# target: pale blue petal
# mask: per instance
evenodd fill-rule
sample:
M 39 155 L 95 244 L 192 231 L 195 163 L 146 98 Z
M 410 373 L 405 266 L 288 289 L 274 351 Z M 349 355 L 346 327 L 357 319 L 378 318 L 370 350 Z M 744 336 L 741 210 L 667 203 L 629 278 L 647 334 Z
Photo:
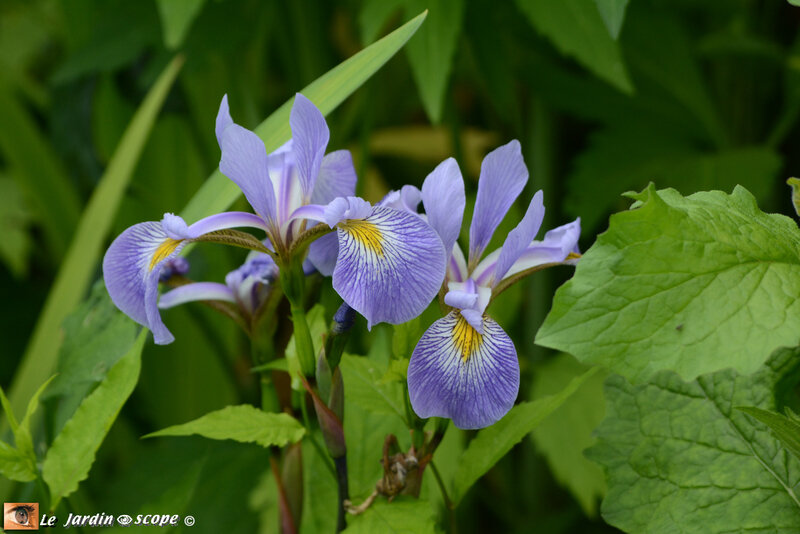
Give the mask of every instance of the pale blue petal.
M 329 129 L 321 112 L 311 101 L 298 92 L 295 97 L 290 117 L 290 124 L 292 132 L 293 150 L 304 197 L 308 202 L 311 198 L 329 139 Z
M 410 401 L 415 412 L 422 418 L 436 417 L 451 418 L 457 427 L 464 429 L 476 429 L 486 427 L 500 420 L 512 407 L 518 394 L 520 375 L 516 352 L 512 341 L 497 323 L 487 316 L 483 317 L 483 336 L 474 331 L 457 312 L 452 312 L 445 317 L 435 322 L 422 336 L 411 357 L 408 370 L 408 385 Z
M 338 237 L 335 231 L 324 235 L 312 242 L 310 246 L 307 258 L 317 270 L 324 276 L 332 276 L 335 267 L 338 255 Z
M 529 176 L 521 152 L 521 147 L 516 139 L 494 150 L 485 157 L 482 163 L 477 196 L 470 229 L 470 248 L 469 259 L 471 264 L 477 261 L 490 241 L 493 234 L 515 200 L 524 188 Z
M 488 285 L 495 285 L 502 279 L 513 264 L 523 254 L 525 250 L 533 241 L 541 226 L 545 213 L 542 191 L 538 191 L 534 196 L 522 221 L 508 235 L 502 247 L 492 278 L 495 282 Z
M 350 152 L 346 150 L 340 150 L 329 153 L 323 157 L 319 175 L 315 184 L 311 200 L 315 204 L 327 204 L 339 197 L 354 196 L 357 178 Z
M 233 124 L 229 109 L 227 94 L 225 94 L 222 99 L 216 119 L 215 130 L 216 137 L 218 141 L 219 146 L 222 147 L 222 135 L 224 131 L 229 125 Z
M 426 178 L 423 184 L 421 195 L 429 223 L 437 232 L 442 240 L 449 257 L 459 235 L 461 228 L 465 204 L 464 182 L 458 166 L 454 158 L 449 158 L 437 166 Z
M 183 285 L 173 289 L 161 295 L 158 301 L 158 307 L 161 309 L 166 309 L 189 302 L 198 301 L 224 301 L 234 303 L 236 302 L 233 293 L 229 287 L 223 284 L 211 282 L 198 282 Z

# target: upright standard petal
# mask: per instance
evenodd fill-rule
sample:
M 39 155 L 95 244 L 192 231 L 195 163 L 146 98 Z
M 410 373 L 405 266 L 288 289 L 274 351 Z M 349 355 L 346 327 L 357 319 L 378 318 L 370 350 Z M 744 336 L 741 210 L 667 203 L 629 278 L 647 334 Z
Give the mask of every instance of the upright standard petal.
M 222 152 L 219 168 L 222 172 L 239 186 L 250 204 L 259 215 L 267 221 L 275 221 L 276 200 L 273 186 L 268 174 L 266 149 L 261 139 L 254 133 L 232 122 L 222 131 L 220 145 Z
M 215 132 L 220 148 L 222 145 L 222 134 L 227 126 L 234 124 L 230 114 L 227 94 L 225 94 L 222 99 L 216 119 Z
M 329 140 L 329 129 L 321 112 L 310 100 L 298 92 L 295 97 L 290 117 L 290 126 L 292 131 L 293 149 L 305 200 L 310 201 L 320 169 L 325 151 Z
M 454 158 L 448 158 L 437 166 L 426 178 L 423 184 L 421 195 L 429 223 L 437 232 L 442 240 L 449 260 L 454 245 L 460 233 L 465 205 L 465 195 L 463 179 L 459 168 Z
M 159 276 L 165 262 L 176 256 L 185 244 L 185 240 L 178 240 L 168 237 L 160 222 L 143 222 L 135 225 L 127 229 L 116 238 L 106 253 L 103 262 L 103 275 L 108 292 L 116 306 L 138 323 L 150 329 L 157 344 L 167 344 L 173 341 L 174 337 L 162 322 L 157 304 Z
M 523 253 L 505 274 L 504 278 L 541 265 L 560 263 L 572 264 L 575 260 L 570 259 L 579 253 L 578 244 L 581 229 L 579 218 L 572 222 L 549 231 L 542 241 L 535 241 L 528 246 Z
M 354 196 L 357 177 L 350 152 L 346 150 L 339 150 L 329 153 L 323 157 L 318 177 L 316 181 L 311 199 L 312 204 L 327 204 L 339 197 Z
M 545 213 L 542 191 L 537 191 L 530 203 L 527 211 L 521 222 L 508 235 L 503 245 L 498 259 L 486 285 L 494 286 L 502 279 L 510 268 L 524 252 L 533 241 L 541 226 Z
M 522 157 L 520 144 L 516 139 L 494 150 L 485 157 L 482 163 L 477 196 L 470 229 L 470 243 L 469 261 L 472 266 L 478 260 L 491 239 L 492 235 L 527 182 L 529 174 Z
M 436 232 L 417 215 L 376 205 L 365 218 L 355 219 L 346 218 L 337 224 L 339 251 L 337 262 L 333 274 L 333 286 L 345 302 L 367 318 L 369 327 L 380 322 L 403 323 L 419 315 L 428 305 L 441 287 L 445 272 L 445 257 L 444 248 Z
M 487 316 L 483 316 L 483 335 L 474 330 L 459 313 L 454 311 L 434 323 L 422 336 L 411 357 L 408 370 L 408 385 L 410 401 L 415 412 L 422 418 L 437 417 L 451 418 L 457 427 L 464 429 L 474 429 L 486 427 L 498 421 L 511 409 L 518 394 L 520 375 L 516 352 L 512 341 L 497 323 Z

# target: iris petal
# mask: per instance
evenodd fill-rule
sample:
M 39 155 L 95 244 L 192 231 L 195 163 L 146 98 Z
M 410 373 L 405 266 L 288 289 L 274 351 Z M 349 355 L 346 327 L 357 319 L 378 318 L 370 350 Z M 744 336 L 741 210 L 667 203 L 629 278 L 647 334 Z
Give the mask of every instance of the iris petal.
M 491 239 L 492 235 L 527 182 L 529 174 L 522 157 L 520 144 L 516 139 L 496 149 L 487 155 L 482 163 L 477 195 L 470 230 L 470 251 L 469 256 L 470 264 L 478 260 Z
M 332 276 L 335 267 L 338 255 L 338 236 L 334 233 L 329 233 L 318 238 L 310 244 L 308 255 L 308 259 L 317 270 L 324 276 Z
M 290 117 L 290 126 L 292 131 L 293 149 L 305 200 L 310 201 L 329 139 L 329 129 L 321 112 L 310 100 L 298 92 L 295 97 Z
M 185 241 L 177 241 L 168 237 L 160 222 L 143 222 L 130 227 L 117 237 L 106 253 L 103 262 L 103 275 L 107 289 L 115 305 L 138 323 L 152 330 L 157 344 L 167 344 L 173 341 L 174 337 L 162 322 L 157 306 L 159 274 L 166 261 L 176 256 L 184 246 Z
M 498 421 L 511 409 L 518 394 L 520 375 L 515 348 L 510 338 L 495 321 L 487 316 L 483 317 L 484 334 L 480 335 L 456 312 L 452 312 L 445 317 L 437 321 L 423 334 L 412 355 L 408 370 L 408 382 L 410 401 L 415 412 L 422 418 L 435 417 L 451 418 L 457 427 L 464 429 L 474 429 L 486 427 Z
M 169 291 L 161 295 L 158 302 L 158 308 L 165 309 L 189 302 L 212 300 L 236 303 L 236 300 L 231 289 L 227 286 L 223 284 L 212 282 L 197 282 L 183 285 Z
M 422 198 L 429 223 L 439 234 L 448 253 L 448 260 L 461 229 L 465 203 L 464 182 L 455 159 L 448 158 L 437 166 L 426 178 L 422 187 Z
M 312 204 L 327 204 L 336 198 L 341 197 L 354 196 L 357 178 L 350 152 L 346 150 L 338 150 L 325 155 L 322 162 L 311 200 Z
M 500 255 L 492 275 L 495 284 L 501 280 L 510 268 L 532 242 L 541 227 L 545 212 L 542 191 L 537 191 L 530 203 L 527 211 L 521 222 L 509 233 L 501 249 Z
M 333 286 L 346 303 L 367 318 L 369 327 L 380 322 L 399 324 L 418 316 L 428 305 L 437 293 L 443 281 L 445 270 L 445 255 L 442 243 L 435 231 L 416 215 L 376 205 L 365 218 L 357 220 L 343 219 L 337 226 L 339 253 L 333 276 Z

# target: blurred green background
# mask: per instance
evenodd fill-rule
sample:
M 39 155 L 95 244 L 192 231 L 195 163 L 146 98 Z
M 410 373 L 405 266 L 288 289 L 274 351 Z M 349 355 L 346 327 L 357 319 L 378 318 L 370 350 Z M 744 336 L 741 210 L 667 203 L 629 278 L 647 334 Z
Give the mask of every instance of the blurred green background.
M 502 228 L 516 225 L 534 191 L 545 190 L 546 229 L 582 217 L 584 250 L 606 228 L 608 215 L 630 205 L 620 194 L 652 182 L 684 193 L 745 185 L 765 211 L 792 213 L 785 181 L 796 169 L 800 104 L 800 10 L 783 1 L 713 0 L 514 0 L 295 0 L 288 2 L 244 0 L 1 0 L 0 5 L 0 236 L 0 336 L 3 341 L 0 386 L 9 387 L 83 210 L 134 113 L 164 67 L 178 51 L 186 60 L 149 136 L 106 242 L 130 225 L 181 210 L 217 165 L 220 156 L 213 129 L 220 98 L 227 92 L 235 121 L 252 129 L 305 85 L 426 8 L 430 15 L 405 49 L 329 116 L 330 149 L 350 148 L 359 174 L 359 194 L 372 202 L 406 183 L 418 185 L 441 159 L 457 157 L 467 184 L 469 218 L 482 157 L 495 146 L 520 138 L 532 179 Z M 194 418 L 228 404 L 253 400 L 248 344 L 237 328 L 201 306 L 189 305 L 164 314 L 178 341 L 166 347 L 146 346 L 140 383 L 101 449 L 92 473 L 74 499 L 82 511 L 131 512 L 153 502 L 178 506 L 168 488 L 191 486 L 190 500 L 179 505 L 208 515 L 193 531 L 251 532 L 276 526 L 259 520 L 257 510 L 265 504 L 259 473 L 267 470 L 266 458 L 254 447 L 193 439 L 139 441 L 140 435 Z M 467 497 L 457 512 L 461 532 L 612 532 L 598 517 L 598 499 L 604 490 L 601 472 L 586 461 L 577 470 L 564 444 L 584 443 L 602 414 L 598 381 L 591 384 L 496 466 Z M 576 362 L 533 346 L 533 335 L 547 312 L 553 292 L 571 273 L 566 269 L 540 273 L 504 294 L 491 313 L 514 338 L 524 373 L 520 399 L 556 392 L 581 369 Z M 242 251 L 199 246 L 190 257 L 194 279 L 219 280 L 244 259 Z M 355 336 L 351 349 L 362 354 L 390 341 L 391 329 L 378 327 L 370 338 Z M 91 339 L 64 347 L 60 358 L 79 357 Z M 320 296 L 331 314 L 338 302 L 324 280 Z M 82 318 L 80 310 L 70 318 L 75 329 Z

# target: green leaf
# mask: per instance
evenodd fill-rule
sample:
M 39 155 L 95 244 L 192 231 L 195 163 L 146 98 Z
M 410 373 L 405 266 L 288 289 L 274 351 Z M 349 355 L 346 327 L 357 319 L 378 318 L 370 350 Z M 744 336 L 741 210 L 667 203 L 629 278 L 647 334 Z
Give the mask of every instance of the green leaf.
M 173 49 L 179 46 L 183 41 L 192 23 L 199 14 L 206 0 L 157 0 L 156 5 L 158 9 L 162 25 L 164 41 L 167 48 Z
M 358 23 L 360 32 L 361 42 L 366 45 L 372 43 L 379 35 L 383 27 L 391 16 L 400 9 L 403 4 L 404 0 L 364 0 L 361 5 L 361 9 L 358 16 Z
M 466 493 L 478 479 L 490 470 L 509 450 L 542 422 L 547 417 L 557 409 L 587 380 L 600 369 L 593 368 L 570 381 L 568 385 L 557 394 L 547 396 L 532 402 L 524 402 L 515 406 L 499 422 L 478 432 L 477 436 L 471 441 L 461 458 L 455 475 L 452 499 L 455 504 L 459 503 Z
M 767 425 L 786 448 L 791 453 L 800 461 L 800 423 L 795 416 L 791 417 L 756 407 L 737 407 L 737 409 L 753 417 L 759 421 Z
M 408 322 L 393 326 L 392 345 L 392 353 L 395 358 L 408 360 L 421 336 L 420 325 L 420 318 L 417 317 Z
M 306 313 L 306 318 L 311 335 L 314 354 L 318 355 L 323 345 L 323 337 L 327 332 L 324 307 L 320 304 L 316 304 Z M 285 351 L 285 357 L 286 363 L 291 380 L 293 390 L 304 392 L 305 390 L 299 377 L 302 373 L 300 361 L 297 354 L 295 338 L 293 334 Z
M 345 354 L 342 358 L 340 365 L 344 382 L 347 399 L 372 412 L 387 415 L 395 415 L 405 422 L 405 412 L 402 385 L 396 381 L 386 382 L 382 380 L 387 370 L 379 368 L 374 362 L 367 358 Z
M 117 362 L 100 385 L 82 402 L 73 416 L 56 437 L 46 455 L 42 468 L 42 475 L 50 490 L 52 502 L 52 509 L 56 508 L 61 498 L 68 496 L 78 488 L 79 483 L 87 477 L 95 458 L 96 453 L 117 417 L 122 407 L 136 386 L 141 366 L 141 354 L 148 331 L 143 330 L 127 354 Z
M 579 262 L 574 277 L 557 291 L 551 311 L 537 335 L 536 343 L 573 354 L 581 361 L 602 365 L 632 380 L 643 381 L 659 370 L 673 370 L 686 379 L 728 367 L 746 374 L 756 371 L 775 348 L 797 344 L 800 320 L 800 232 L 795 222 L 785 216 L 761 213 L 752 195 L 738 185 L 731 195 L 717 191 L 698 193 L 685 198 L 673 189 L 657 191 L 653 185 L 633 198 L 639 200 L 638 208 L 612 216 L 608 232 L 600 236 Z
M 796 6 L 800 6 L 800 0 L 788 0 L 789 4 Z
M 106 238 L 129 180 L 154 121 L 184 61 L 178 56 L 165 69 L 151 89 L 132 120 L 82 215 L 73 239 L 40 314 L 25 353 L 15 375 L 10 393 L 10 398 L 14 406 L 20 406 L 51 373 L 57 357 L 61 338 L 59 332 L 63 321 L 82 299 L 93 276 Z
M 633 87 L 621 55 L 619 45 L 611 36 L 593 0 L 563 0 L 556 2 L 537 0 L 516 0 L 517 6 L 528 18 L 531 24 L 541 33 L 548 37 L 562 53 L 572 56 L 579 62 L 599 77 L 626 93 L 633 93 Z
M 31 462 L 28 456 L 4 442 L 0 440 L 0 474 L 11 480 L 22 482 L 28 482 L 36 479 L 37 475 L 35 467 L 35 462 Z
M 389 502 L 380 497 L 361 515 L 348 517 L 348 526 L 343 532 L 347 534 L 373 534 L 377 532 L 392 534 L 434 534 L 436 530 L 436 521 L 429 503 L 422 500 L 401 497 Z
M 276 414 L 264 412 L 250 405 L 229 406 L 207 414 L 191 422 L 172 426 L 149 434 L 143 437 L 176 436 L 187 436 L 195 434 L 211 439 L 222 440 L 228 439 L 244 443 L 256 443 L 262 447 L 281 446 L 299 441 L 303 437 L 305 430 L 297 420 L 285 413 Z
M 787 184 L 791 187 L 792 191 L 792 203 L 794 208 L 797 215 L 800 216 L 800 179 L 796 178 L 787 178 Z
M 583 451 L 595 443 L 592 433 L 602 420 L 605 413 L 603 391 L 603 383 L 607 373 L 597 372 L 580 386 L 577 391 L 539 425 L 533 432 L 532 436 L 537 448 L 545 457 L 556 480 L 573 494 L 586 514 L 591 517 L 596 516 L 599 501 L 606 493 L 605 475 L 598 465 L 585 458 Z M 571 380 L 585 372 L 587 368 L 568 354 L 561 354 L 537 368 L 533 385 L 536 399 L 555 393 L 567 386 Z
M 368 79 L 396 53 L 416 31 L 426 17 L 426 13 L 422 13 L 390 34 L 351 57 L 304 88 L 300 92 L 313 101 L 323 114 L 328 114 Z M 241 194 L 241 190 L 231 181 L 216 170 L 190 201 L 181 214 L 184 219 L 193 222 L 201 218 L 227 209 Z M 290 138 L 289 117 L 293 99 L 290 99 L 253 130 L 264 142 L 268 152 L 275 150 Z
M 4 236 L 0 243 L 0 259 L 6 264 L 13 275 L 17 278 L 21 277 L 27 272 L 29 255 L 33 246 L 33 240 L 30 234 L 29 226 L 34 222 L 34 215 L 27 206 L 21 190 L 16 182 L 5 175 L 0 175 L 0 196 L 3 200 L 0 204 L 0 234 Z
M 427 23 L 408 44 L 407 50 L 412 72 L 426 112 L 431 122 L 437 125 L 441 120 L 443 101 L 450 75 L 456 46 L 462 26 L 464 8 L 463 0 L 411 0 L 406 3 L 406 10 L 416 13 L 427 8 L 429 12 Z
M 64 323 L 64 339 L 59 354 L 56 378 L 46 392 L 45 398 L 59 397 L 58 407 L 55 417 L 55 427 L 57 432 L 90 391 L 105 378 L 108 372 L 129 350 L 136 340 L 140 327 L 118 310 L 111 300 L 102 281 L 98 281 L 93 287 L 90 297 L 68 316 Z
M 612 376 L 606 381 L 607 417 L 597 431 L 598 444 L 587 452 L 588 456 L 603 465 L 608 475 L 609 492 L 602 505 L 602 515 L 607 522 L 627 532 L 671 532 L 712 534 L 726 532 L 753 532 L 796 533 L 800 522 L 800 462 L 788 453 L 764 426 L 734 409 L 738 405 L 751 405 L 770 410 L 775 410 L 773 390 L 781 378 L 796 371 L 800 353 L 797 349 L 783 349 L 776 352 L 768 364 L 751 376 L 743 376 L 730 369 L 699 377 L 695 382 L 684 383 L 672 372 L 661 372 L 647 384 L 632 386 L 619 376 Z
M 623 23 L 626 8 L 629 0 L 594 0 L 611 37 L 616 40 L 619 36 L 620 31 Z

